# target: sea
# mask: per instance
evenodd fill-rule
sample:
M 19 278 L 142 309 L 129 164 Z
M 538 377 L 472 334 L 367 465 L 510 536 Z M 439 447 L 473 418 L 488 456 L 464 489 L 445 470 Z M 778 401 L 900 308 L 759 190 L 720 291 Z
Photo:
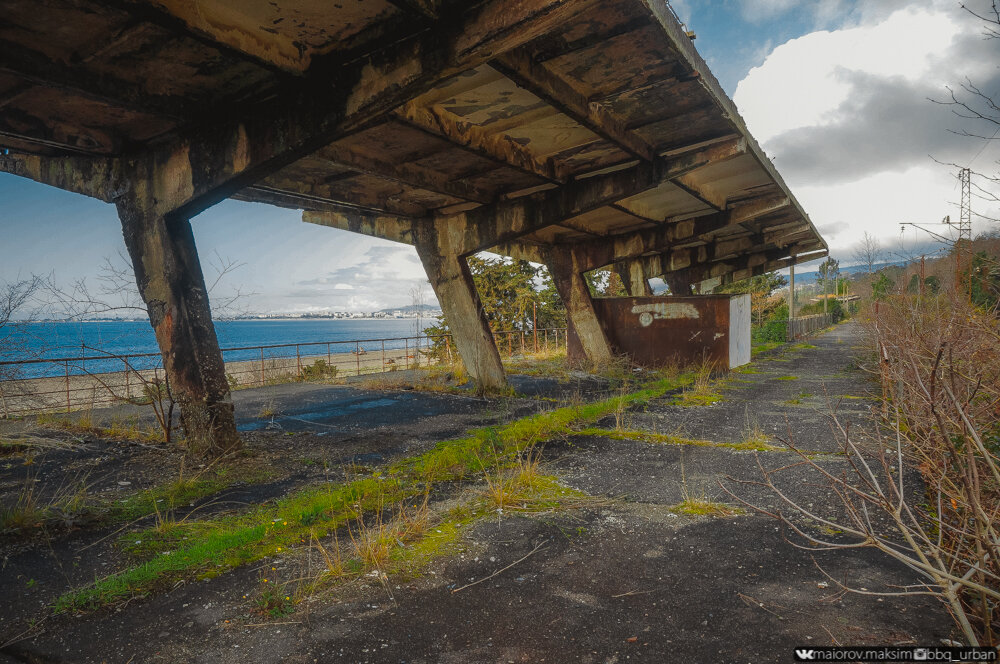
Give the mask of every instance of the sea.
M 16 324 L 0 330 L 0 362 L 30 360 L 35 362 L 19 366 L 18 375 L 27 378 L 92 373 L 121 370 L 123 355 L 153 355 L 128 359 L 132 367 L 140 369 L 159 365 L 158 348 L 149 321 L 92 320 L 88 321 L 48 321 Z M 265 357 L 296 357 L 296 343 L 302 355 L 318 355 L 330 353 L 350 353 L 359 348 L 369 351 L 400 348 L 415 343 L 413 339 L 436 322 L 432 315 L 421 318 L 324 319 L 256 319 L 215 321 L 215 328 L 226 362 L 259 359 L 261 346 L 285 346 L 265 349 Z

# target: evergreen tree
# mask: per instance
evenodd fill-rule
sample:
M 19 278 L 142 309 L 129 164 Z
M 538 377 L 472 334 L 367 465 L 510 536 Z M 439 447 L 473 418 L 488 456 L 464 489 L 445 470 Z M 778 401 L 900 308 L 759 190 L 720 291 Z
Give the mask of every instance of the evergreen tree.
M 782 303 L 782 298 L 772 298 L 774 291 L 787 285 L 787 279 L 776 272 L 771 272 L 756 276 L 729 284 L 716 287 L 713 293 L 751 294 L 751 307 L 757 326 L 762 325 L 765 318 L 772 314 Z

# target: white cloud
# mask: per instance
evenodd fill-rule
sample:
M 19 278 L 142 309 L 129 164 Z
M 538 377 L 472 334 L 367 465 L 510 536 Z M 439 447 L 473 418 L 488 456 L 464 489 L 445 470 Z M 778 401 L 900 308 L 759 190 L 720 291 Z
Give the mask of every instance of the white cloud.
M 338 239 L 360 238 L 356 252 L 340 254 L 334 268 L 330 269 L 330 261 L 317 257 L 303 260 L 309 267 L 308 278 L 295 281 L 291 289 L 283 290 L 268 300 L 266 305 L 270 310 L 291 311 L 303 311 L 317 305 L 323 310 L 340 311 L 370 311 L 412 304 L 411 289 L 424 289 L 424 303 L 433 304 L 437 301 L 427 283 L 426 275 L 413 247 L 353 234 L 345 231 L 316 227 Z
M 887 243 L 896 242 L 901 221 L 936 223 L 946 214 L 957 215 L 954 168 L 937 165 L 932 158 L 966 164 L 983 143 L 948 131 L 964 127 L 950 107 L 933 104 L 928 98 L 945 99 L 945 84 L 959 85 L 967 75 L 991 93 L 1000 91 L 1000 70 L 996 69 L 1000 40 L 982 40 L 981 23 L 947 0 L 928 2 L 917 2 L 896 11 L 851 16 L 852 23 L 837 29 L 814 32 L 778 46 L 738 84 L 734 98 L 750 130 L 762 144 L 837 256 L 846 254 L 865 231 L 874 232 Z M 978 161 L 984 168 L 1000 155 L 1000 146 L 992 146 Z
M 764 142 L 777 135 L 799 127 L 827 124 L 836 120 L 836 108 L 849 100 L 853 89 L 849 74 L 858 72 L 877 77 L 888 77 L 930 83 L 928 78 L 939 77 L 946 72 L 931 71 L 941 47 L 956 37 L 959 27 L 949 14 L 927 10 L 906 9 L 897 12 L 879 24 L 833 31 L 814 32 L 776 47 L 761 66 L 753 68 L 737 87 L 734 98 L 755 137 Z M 934 80 L 934 84 L 943 85 L 947 80 Z

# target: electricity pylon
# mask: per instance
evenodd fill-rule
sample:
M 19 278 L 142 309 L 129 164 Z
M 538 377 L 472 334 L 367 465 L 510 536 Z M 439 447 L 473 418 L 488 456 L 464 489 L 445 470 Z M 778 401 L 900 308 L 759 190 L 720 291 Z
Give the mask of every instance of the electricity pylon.
M 952 222 L 949 214 L 942 220 L 941 225 L 947 225 L 958 231 L 958 238 L 954 240 L 932 230 L 927 226 L 933 226 L 938 224 L 925 224 L 909 222 L 901 222 L 901 229 L 906 226 L 912 226 L 921 230 L 946 244 L 951 245 L 955 253 L 955 294 L 965 291 L 967 298 L 971 303 L 971 275 L 972 263 L 971 254 L 972 250 L 971 199 L 971 171 L 968 167 L 959 169 L 959 177 L 961 188 L 961 198 L 959 218 L 957 223 Z M 967 276 L 963 270 L 967 267 L 969 272 Z
M 956 286 L 966 292 L 970 302 L 971 298 L 972 245 L 971 222 L 971 173 L 970 168 L 966 167 L 959 170 L 959 176 L 961 187 L 961 199 L 959 221 L 956 225 L 958 232 L 958 239 L 955 246 L 956 254 Z M 968 274 L 964 273 L 967 268 Z

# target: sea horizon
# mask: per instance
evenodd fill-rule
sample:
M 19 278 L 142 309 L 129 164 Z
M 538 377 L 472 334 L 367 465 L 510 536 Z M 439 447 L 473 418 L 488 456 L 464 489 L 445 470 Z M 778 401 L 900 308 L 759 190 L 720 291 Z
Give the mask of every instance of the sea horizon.
M 160 354 L 149 320 L 80 320 L 76 321 L 39 321 L 17 324 L 0 333 L 0 361 L 5 362 L 87 356 L 91 358 L 105 356 L 110 359 L 87 360 L 85 367 L 45 362 L 21 365 L 20 377 L 39 377 L 72 374 L 121 370 L 121 356 Z M 433 315 L 420 318 L 285 318 L 239 319 L 214 321 L 220 348 L 255 348 L 261 346 L 287 346 L 267 350 L 267 357 L 296 356 L 295 344 L 301 345 L 300 353 L 327 354 L 327 344 L 331 353 L 345 353 L 360 349 L 371 351 L 384 347 L 388 350 L 407 346 L 406 338 L 416 337 L 437 321 Z M 223 353 L 226 361 L 250 360 L 260 356 L 252 350 L 237 350 Z M 138 368 L 157 363 L 157 357 L 139 358 L 130 363 Z

